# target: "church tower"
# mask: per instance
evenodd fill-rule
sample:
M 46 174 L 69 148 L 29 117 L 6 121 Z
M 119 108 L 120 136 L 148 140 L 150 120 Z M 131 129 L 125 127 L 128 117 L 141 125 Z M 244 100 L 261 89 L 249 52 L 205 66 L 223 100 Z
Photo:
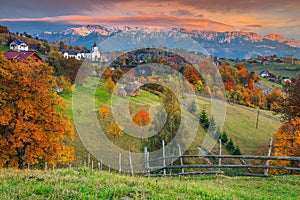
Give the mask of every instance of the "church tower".
M 97 46 L 96 43 L 97 42 L 95 42 L 92 48 L 91 55 L 92 53 L 91 58 L 92 56 L 92 61 L 95 62 L 100 60 L 100 51 L 99 51 Z

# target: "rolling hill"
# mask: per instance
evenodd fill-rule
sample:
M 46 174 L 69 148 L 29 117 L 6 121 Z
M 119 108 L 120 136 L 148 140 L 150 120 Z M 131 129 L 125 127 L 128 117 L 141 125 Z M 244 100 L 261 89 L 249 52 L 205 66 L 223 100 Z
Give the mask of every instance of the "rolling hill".
M 227 108 L 225 122 L 223 130 L 227 133 L 228 137 L 232 139 L 236 145 L 240 147 L 242 154 L 255 154 L 261 150 L 266 150 L 268 141 L 281 124 L 280 120 L 277 117 L 273 116 L 271 112 L 262 110 L 259 119 L 259 126 L 257 130 L 255 127 L 257 114 L 257 110 L 252 108 L 227 103 Z M 142 91 L 140 96 L 130 98 L 130 112 L 134 114 L 135 113 L 142 109 L 149 109 L 150 107 L 159 103 L 159 97 L 151 93 L 144 91 Z M 108 135 L 109 139 L 113 141 L 117 145 L 123 149 L 130 149 L 135 152 L 143 152 L 143 144 L 140 139 L 124 134 L 123 136 L 115 138 Z M 76 135 L 74 141 L 69 142 L 75 147 L 75 158 L 74 165 L 82 167 L 83 161 L 87 159 L 87 151 L 81 141 L 79 135 Z M 100 81 L 96 93 L 96 109 L 100 108 L 104 105 L 109 105 L 110 101 L 108 93 L 102 88 L 104 82 Z M 203 128 L 199 126 L 196 136 L 189 149 L 190 152 L 198 152 L 197 146 L 198 147 L 202 145 L 206 132 Z M 199 113 L 203 108 L 211 116 L 211 100 L 208 98 L 198 96 L 196 98 L 199 108 Z M 72 115 L 72 94 L 61 94 L 68 106 L 68 113 Z M 98 84 L 95 79 L 91 78 L 82 86 L 76 89 L 86 92 L 90 92 L 88 90 L 89 85 Z M 109 124 L 105 123 L 101 123 L 104 127 L 105 130 Z M 105 121 L 113 120 L 112 116 L 111 116 Z M 217 118 L 222 116 L 213 116 Z M 89 101 L 87 98 L 85 101 Z

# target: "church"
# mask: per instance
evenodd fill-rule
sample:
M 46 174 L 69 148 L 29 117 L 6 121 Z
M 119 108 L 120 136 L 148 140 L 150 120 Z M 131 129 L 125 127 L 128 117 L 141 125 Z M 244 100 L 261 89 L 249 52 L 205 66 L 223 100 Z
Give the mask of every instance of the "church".
M 62 54 L 64 58 L 68 59 L 70 58 L 74 58 L 78 60 L 85 59 L 89 59 L 93 62 L 97 62 L 100 61 L 101 57 L 100 51 L 99 50 L 95 42 L 91 50 L 82 50 L 80 51 L 72 49 L 64 50 L 61 51 Z

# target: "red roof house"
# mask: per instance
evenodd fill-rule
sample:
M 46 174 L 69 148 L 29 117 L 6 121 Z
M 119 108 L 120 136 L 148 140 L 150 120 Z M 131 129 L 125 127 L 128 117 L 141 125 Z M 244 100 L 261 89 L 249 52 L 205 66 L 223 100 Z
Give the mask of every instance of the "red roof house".
M 33 52 L 5 52 L 4 55 L 7 59 L 15 62 L 23 62 L 31 60 L 31 61 L 39 63 L 39 62 L 43 62 L 43 60 L 36 52 L 32 51 Z

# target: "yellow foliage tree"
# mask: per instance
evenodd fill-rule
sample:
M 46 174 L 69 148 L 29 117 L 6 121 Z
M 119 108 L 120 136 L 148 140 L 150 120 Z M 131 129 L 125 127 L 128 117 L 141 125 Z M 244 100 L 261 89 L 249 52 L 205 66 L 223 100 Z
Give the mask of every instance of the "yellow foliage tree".
M 118 136 L 122 136 L 122 130 L 115 122 L 111 122 L 110 126 L 108 130 L 108 134 L 112 135 L 115 139 L 116 136 L 120 137 Z
M 0 168 L 6 167 L 19 168 L 24 168 L 26 164 L 32 165 L 47 161 L 50 164 L 54 165 L 58 162 L 66 162 L 74 158 L 74 151 L 72 147 L 65 144 L 62 140 L 73 139 L 74 135 L 74 129 L 70 122 L 70 118 L 65 113 L 65 105 L 63 101 L 53 90 L 56 85 L 56 81 L 53 75 L 53 69 L 45 64 L 36 65 L 33 63 L 13 63 L 9 61 L 0 53 Z
M 273 154 L 277 156 L 300 156 L 300 94 L 300 76 L 298 76 L 297 79 L 286 88 L 285 87 L 286 94 L 286 98 L 282 99 L 283 100 L 278 102 L 280 103 L 276 111 L 281 113 L 286 121 L 279 129 L 274 135 L 274 139 L 273 146 L 274 147 Z M 293 166 L 300 167 L 300 163 L 295 162 L 283 161 L 274 161 L 273 164 L 280 165 Z M 278 172 L 278 169 L 273 171 Z M 280 94 L 276 96 L 281 96 Z
M 110 93 L 112 93 L 113 92 L 115 87 L 115 83 L 113 82 L 111 77 L 109 77 L 105 80 L 104 85 L 104 89 Z

